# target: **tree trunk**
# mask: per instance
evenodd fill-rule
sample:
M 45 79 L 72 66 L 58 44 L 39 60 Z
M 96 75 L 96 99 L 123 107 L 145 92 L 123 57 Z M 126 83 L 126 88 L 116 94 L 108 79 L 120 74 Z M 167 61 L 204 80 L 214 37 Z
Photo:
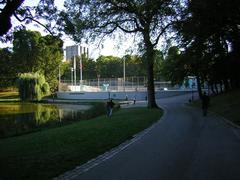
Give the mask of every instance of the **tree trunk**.
M 210 85 L 210 87 L 212 94 L 216 95 L 217 94 L 214 88 L 214 86 L 215 82 L 211 82 Z
M 197 74 L 196 78 L 197 82 L 198 93 L 200 98 L 202 98 L 202 94 L 201 83 L 200 78 Z
M 156 105 L 155 95 L 154 78 L 153 68 L 154 64 L 154 48 L 153 44 L 152 44 L 150 39 L 149 32 L 150 31 L 146 30 L 143 34 L 145 47 L 147 62 L 147 75 L 148 80 L 147 84 L 148 84 L 147 88 L 148 100 L 148 108 L 158 108 L 157 103 Z M 145 28 L 147 29 L 149 28 Z
M 215 90 L 218 95 L 219 93 L 219 89 L 218 91 L 217 83 L 214 83 Z
M 219 82 L 220 88 L 220 92 L 223 93 L 223 86 L 222 81 Z
M 227 79 L 225 79 L 223 80 L 225 92 L 229 91 L 229 83 Z
M 151 108 L 158 108 L 157 103 L 156 105 L 155 95 L 155 91 L 154 78 L 153 67 L 154 57 L 154 53 L 153 48 L 147 48 L 147 53 L 146 51 L 147 57 L 147 66 L 148 70 L 147 68 L 148 80 L 148 85 L 147 89 L 148 93 L 148 107 Z

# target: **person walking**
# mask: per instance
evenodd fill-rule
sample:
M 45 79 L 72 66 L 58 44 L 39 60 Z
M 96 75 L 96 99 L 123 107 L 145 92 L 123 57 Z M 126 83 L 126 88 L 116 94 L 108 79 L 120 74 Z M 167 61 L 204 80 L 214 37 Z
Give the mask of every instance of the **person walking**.
M 207 113 L 209 105 L 210 99 L 208 95 L 207 96 L 206 92 L 204 92 L 201 99 L 202 100 L 202 104 L 203 116 L 207 116 Z
M 109 117 L 113 116 L 112 115 L 113 108 L 115 104 L 112 100 L 111 98 L 107 103 L 107 116 Z

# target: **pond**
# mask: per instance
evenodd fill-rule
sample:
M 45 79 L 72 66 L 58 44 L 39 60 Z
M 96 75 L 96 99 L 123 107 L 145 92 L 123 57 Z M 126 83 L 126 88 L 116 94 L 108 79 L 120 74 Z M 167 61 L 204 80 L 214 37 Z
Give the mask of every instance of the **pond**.
M 65 124 L 80 120 L 84 118 L 84 114 L 87 110 L 91 108 L 91 105 L 69 104 L 51 104 L 29 103 L 19 103 L 0 103 L 0 138 L 18 135 L 36 131 L 45 128 L 60 126 Z

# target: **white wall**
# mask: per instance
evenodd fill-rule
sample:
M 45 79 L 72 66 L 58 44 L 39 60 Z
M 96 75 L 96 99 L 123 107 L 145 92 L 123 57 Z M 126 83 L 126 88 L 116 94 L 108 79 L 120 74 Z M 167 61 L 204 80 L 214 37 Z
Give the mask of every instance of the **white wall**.
M 89 99 L 106 99 L 110 98 L 115 99 L 126 99 L 126 95 L 128 99 L 129 100 L 134 99 L 135 96 L 136 100 L 146 100 L 147 94 L 147 92 L 145 91 L 132 91 L 130 92 L 57 92 L 57 97 L 61 99 L 84 99 L 82 100 Z M 191 93 L 191 91 L 183 90 L 169 90 L 167 91 L 156 91 L 155 95 L 156 99 L 178 95 L 189 93 Z

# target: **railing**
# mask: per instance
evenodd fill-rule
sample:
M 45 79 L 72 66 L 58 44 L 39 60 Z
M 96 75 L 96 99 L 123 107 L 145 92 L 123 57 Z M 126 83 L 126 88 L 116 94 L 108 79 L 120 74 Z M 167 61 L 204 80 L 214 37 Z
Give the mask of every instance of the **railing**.
M 127 77 L 124 82 L 123 78 L 105 78 L 93 79 L 78 81 L 76 83 L 70 80 L 61 80 L 59 88 L 59 91 L 93 91 L 91 92 L 98 91 L 96 92 L 105 91 L 146 91 L 147 89 L 147 79 L 144 77 Z M 155 88 L 156 90 L 160 90 L 165 88 L 170 89 L 172 89 L 171 82 L 167 81 L 168 82 L 156 81 L 155 82 Z

